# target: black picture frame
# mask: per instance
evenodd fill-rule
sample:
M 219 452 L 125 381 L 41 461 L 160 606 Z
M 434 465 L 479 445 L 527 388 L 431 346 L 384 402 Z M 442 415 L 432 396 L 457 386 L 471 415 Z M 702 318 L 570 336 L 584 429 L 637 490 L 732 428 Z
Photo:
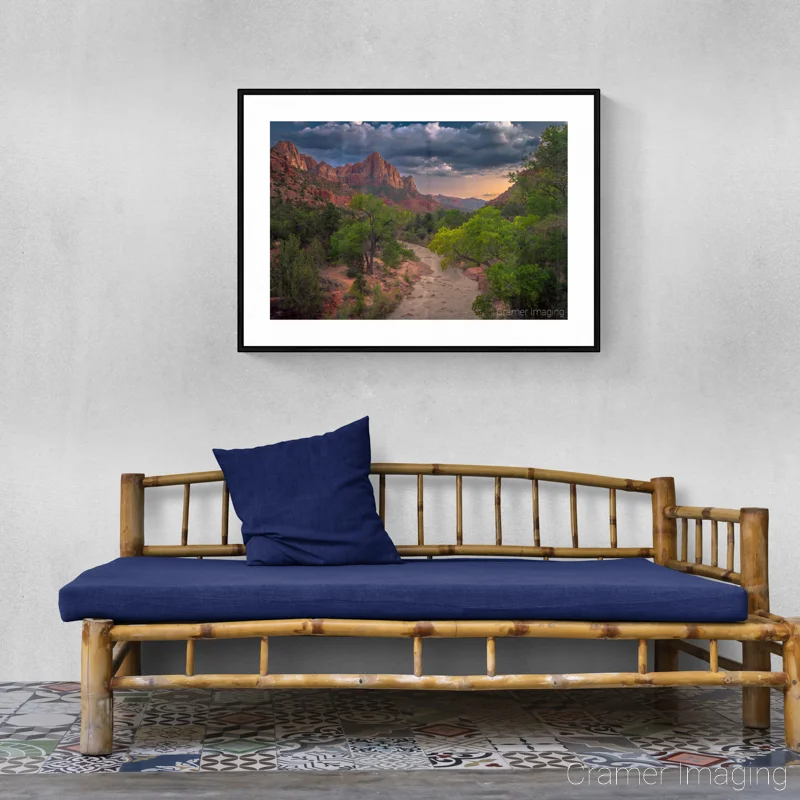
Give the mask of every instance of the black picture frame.
M 237 161 L 238 171 L 237 194 L 237 240 L 238 258 L 237 301 L 237 330 L 238 352 L 250 353 L 257 352 L 600 352 L 601 325 L 600 252 L 601 237 L 600 224 L 600 106 L 601 94 L 599 89 L 485 89 L 245 89 L 238 89 L 237 114 Z M 253 95 L 304 95 L 314 95 L 521 95 L 593 95 L 594 141 L 594 287 L 593 318 L 593 342 L 587 345 L 505 346 L 421 346 L 417 345 L 399 346 L 371 346 L 367 345 L 331 346 L 245 345 L 244 337 L 244 98 Z

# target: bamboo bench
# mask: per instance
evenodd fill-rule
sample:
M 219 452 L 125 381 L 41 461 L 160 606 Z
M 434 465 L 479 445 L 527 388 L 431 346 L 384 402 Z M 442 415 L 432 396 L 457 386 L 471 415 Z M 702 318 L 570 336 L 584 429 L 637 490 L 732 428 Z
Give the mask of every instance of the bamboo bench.
M 742 586 L 747 594 L 748 616 L 745 621 L 730 623 L 553 621 L 549 620 L 433 621 L 415 620 L 299 619 L 182 623 L 119 624 L 107 619 L 83 620 L 81 667 L 81 753 L 95 755 L 112 752 L 113 689 L 208 688 L 367 688 L 451 690 L 527 689 L 672 686 L 743 686 L 743 724 L 755 728 L 769 728 L 769 688 L 784 690 L 786 746 L 800 749 L 800 644 L 800 620 L 785 619 L 769 612 L 767 549 L 768 511 L 757 508 L 730 509 L 677 506 L 673 478 L 665 477 L 644 481 L 530 468 L 375 463 L 371 472 L 378 476 L 380 517 L 386 519 L 386 475 L 411 475 L 417 478 L 417 545 L 397 547 L 403 557 L 466 556 L 501 556 L 563 559 L 646 558 L 671 569 Z M 120 556 L 199 557 L 243 556 L 244 545 L 228 543 L 229 494 L 220 471 L 158 476 L 122 475 Z M 272 674 L 268 668 L 269 638 L 286 636 L 335 636 L 406 638 L 413 641 L 413 674 Z M 637 669 L 622 673 L 497 674 L 494 643 L 501 637 L 637 640 Z M 485 675 L 426 675 L 423 671 L 422 644 L 425 637 L 486 639 Z M 260 639 L 260 665 L 254 674 L 194 674 L 194 653 L 196 640 L 252 638 Z M 144 490 L 164 486 L 184 486 L 181 545 L 145 545 Z M 423 493 L 425 475 L 455 477 L 456 503 L 456 544 L 425 544 Z M 469 545 L 463 543 L 463 477 L 481 477 L 494 479 L 495 544 Z M 188 526 L 191 485 L 222 482 L 221 540 L 219 544 L 188 544 Z M 529 481 L 532 495 L 532 545 L 503 545 L 501 486 L 506 478 Z M 571 547 L 551 547 L 540 544 L 539 489 L 542 481 L 569 485 Z M 618 491 L 652 495 L 652 547 L 618 547 L 616 511 Z M 608 491 L 609 547 L 580 547 L 578 533 L 577 486 L 602 488 Z M 185 674 L 141 676 L 140 645 L 141 641 L 186 640 Z M 708 670 L 678 670 L 678 656 L 681 651 L 708 662 Z M 742 642 L 742 663 L 719 655 L 719 641 Z M 647 641 L 655 641 L 655 671 L 647 671 Z M 726 564 L 719 563 L 720 524 L 725 526 Z M 703 545 L 706 527 L 710 530 L 710 563 L 705 562 Z M 689 560 L 689 521 L 694 523 L 694 560 Z M 771 670 L 771 654 L 782 655 L 783 671 Z M 738 541 L 740 571 L 734 571 L 734 550 Z M 708 640 L 708 649 L 686 640 Z

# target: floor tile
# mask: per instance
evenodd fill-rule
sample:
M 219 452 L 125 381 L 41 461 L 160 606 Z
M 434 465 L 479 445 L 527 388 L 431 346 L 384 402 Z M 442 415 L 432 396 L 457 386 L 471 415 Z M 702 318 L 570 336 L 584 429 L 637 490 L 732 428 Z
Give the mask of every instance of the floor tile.
M 16 711 L 19 707 L 29 700 L 34 694 L 33 690 L 21 688 L 17 688 L 7 691 L 0 691 L 0 714 L 5 714 Z
M 136 731 L 131 748 L 131 753 L 136 756 L 148 755 L 153 756 L 171 754 L 195 753 L 201 750 L 205 730 L 203 726 L 194 724 L 186 725 L 143 724 Z
M 80 698 L 77 683 L 53 682 L 46 684 L 0 683 L 0 774 L 69 773 L 148 771 L 400 770 L 468 769 L 565 769 L 571 766 L 651 767 L 724 766 L 776 767 L 800 763 L 800 755 L 784 748 L 781 705 L 773 692 L 771 728 L 761 732 L 741 726 L 741 690 L 731 688 L 699 689 L 595 690 L 570 692 L 448 693 L 444 692 L 196 690 L 162 691 L 118 691 L 115 696 L 113 752 L 109 756 L 87 757 L 80 754 Z
M 197 752 L 177 753 L 173 752 L 166 754 L 133 756 L 120 767 L 119 772 L 153 772 L 170 771 L 195 772 L 199 770 L 201 754 Z

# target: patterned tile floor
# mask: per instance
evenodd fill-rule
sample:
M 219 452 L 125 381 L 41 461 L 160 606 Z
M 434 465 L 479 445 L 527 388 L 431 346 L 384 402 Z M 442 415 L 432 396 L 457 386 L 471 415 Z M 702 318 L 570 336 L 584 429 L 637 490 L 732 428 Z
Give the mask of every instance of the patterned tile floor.
M 105 758 L 79 755 L 80 690 L 75 683 L 0 684 L 0 774 L 172 771 L 298 770 L 556 769 L 577 765 L 600 766 L 784 766 L 800 759 L 783 746 L 781 695 L 773 692 L 771 731 L 744 730 L 739 721 L 741 693 L 734 689 L 693 689 L 585 690 L 566 692 L 458 693 L 351 691 L 212 691 L 116 692 L 114 752 Z

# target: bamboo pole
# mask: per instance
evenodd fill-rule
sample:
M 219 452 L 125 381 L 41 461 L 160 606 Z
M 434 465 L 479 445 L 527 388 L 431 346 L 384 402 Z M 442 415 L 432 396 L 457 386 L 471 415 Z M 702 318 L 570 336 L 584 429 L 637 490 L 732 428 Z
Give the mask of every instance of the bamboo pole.
M 638 642 L 638 672 L 643 675 L 647 673 L 647 639 L 640 639 Z
M 494 503 L 495 515 L 495 542 L 497 546 L 502 546 L 502 530 L 501 507 L 501 477 L 495 477 Z
M 188 526 L 189 516 L 190 494 L 191 484 L 184 484 L 183 511 L 182 516 L 181 539 L 181 545 L 185 547 L 188 543 Z
M 663 686 L 735 686 L 784 687 L 788 678 L 784 672 L 713 672 L 695 671 L 637 673 L 518 674 L 453 676 L 449 675 L 361 674 L 273 674 L 265 676 L 244 674 L 174 675 L 161 675 L 112 679 L 113 688 L 148 690 L 179 687 L 208 689 L 247 688 L 273 689 L 318 688 L 448 690 L 545 689 L 617 688 Z
M 578 535 L 577 500 L 576 484 L 571 483 L 569 487 L 570 519 L 570 523 L 572 546 L 574 548 L 579 548 Z
M 768 611 L 762 610 L 764 609 L 759 609 L 752 613 L 756 616 L 765 618 L 777 622 L 786 622 L 786 618 Z
M 135 646 L 135 643 L 127 641 L 125 642 L 121 642 L 113 653 L 112 660 L 112 675 L 116 675 L 130 652 L 131 647 Z
M 379 515 L 384 525 L 386 524 L 386 475 L 382 472 L 379 476 Z
M 711 565 L 717 568 L 718 564 L 718 520 L 711 520 L 711 548 L 712 560 Z
M 748 610 L 752 613 L 758 611 L 769 611 L 768 560 L 768 513 L 767 509 L 743 508 L 741 512 L 740 532 L 741 542 L 740 568 L 741 572 L 741 584 L 748 594 Z M 769 691 L 765 689 L 751 687 L 743 690 L 743 724 L 747 727 L 762 729 L 770 727 Z M 749 641 L 742 644 L 742 661 L 744 670 L 761 670 L 770 668 L 771 662 L 769 650 L 762 642 Z
M 413 662 L 414 676 L 419 677 L 422 675 L 422 641 L 421 637 L 417 636 L 413 640 Z
M 111 620 L 93 619 L 84 619 L 82 631 L 81 667 L 81 715 L 80 752 L 84 755 L 107 755 L 111 753 L 113 730 L 113 696 L 111 687 L 112 675 L 112 645 L 110 634 L 113 624 Z M 138 679 L 135 675 L 121 679 L 126 680 Z
M 665 566 L 682 572 L 699 575 L 737 584 L 742 584 L 742 576 L 740 573 L 730 572 L 728 570 L 704 564 L 699 564 L 686 561 L 671 560 L 666 562 Z
M 496 646 L 494 637 L 487 637 L 486 642 L 486 653 L 487 675 L 491 677 L 495 676 L 496 672 Z
M 424 540 L 423 493 L 423 474 L 417 474 L 417 514 L 418 536 L 418 545 L 424 545 Z
M 539 504 L 539 487 L 537 479 L 532 479 L 532 503 L 533 525 L 534 547 L 540 547 L 541 543 L 540 538 L 540 527 Z
M 677 558 L 677 522 L 664 514 L 664 509 L 675 502 L 675 490 L 674 477 L 660 477 L 652 479 L 654 489 L 652 502 L 654 559 L 656 563 L 663 564 L 667 559 Z
M 684 641 L 675 641 L 674 644 L 677 649 L 703 661 L 710 664 L 711 660 L 710 651 L 698 645 Z M 742 671 L 742 663 L 723 656 L 718 656 L 718 666 L 729 671 Z
M 703 519 L 730 522 L 740 522 L 740 510 L 723 508 L 709 507 L 679 506 L 672 506 L 665 509 L 665 515 L 671 518 L 690 519 Z
M 186 665 L 185 672 L 188 677 L 194 675 L 194 663 L 195 643 L 195 639 L 188 639 L 186 642 Z
M 143 486 L 146 488 L 192 484 L 215 482 L 219 482 L 224 480 L 224 473 L 220 470 L 214 471 L 187 473 L 179 473 L 175 474 L 143 477 Z
M 709 640 L 709 661 L 711 672 L 719 672 L 719 661 L 718 644 L 717 640 Z
M 113 626 L 110 634 L 113 641 L 177 641 L 189 639 L 220 639 L 261 638 L 267 636 L 342 636 L 396 638 L 457 638 L 518 637 L 548 639 L 683 639 L 753 641 L 785 640 L 790 634 L 790 625 L 752 616 L 746 622 L 728 623 L 629 622 L 608 623 L 546 620 L 540 621 L 422 621 L 416 622 L 385 620 L 321 619 L 300 618 L 296 619 L 233 622 L 126 624 Z
M 463 477 L 457 474 L 456 479 L 456 541 L 459 546 L 463 544 L 463 499 L 462 495 L 463 487 Z
M 144 475 L 140 474 L 122 474 L 121 479 L 120 512 L 120 556 L 125 557 L 141 556 L 144 545 L 144 489 L 143 485 Z
M 727 569 L 732 571 L 734 567 L 735 544 L 734 543 L 734 523 L 728 521 L 727 526 L 727 544 L 726 559 Z
M 610 537 L 610 545 L 613 549 L 617 547 L 617 528 L 616 505 L 616 489 L 611 488 L 609 491 L 609 515 Z
M 480 465 L 396 463 L 373 463 L 370 468 L 372 474 L 403 475 L 440 475 L 455 476 L 460 474 L 469 477 L 501 477 L 527 479 L 535 479 L 558 483 L 574 483 L 578 485 L 602 488 L 613 488 L 625 491 L 653 493 L 652 482 L 591 474 L 534 468 Z M 225 478 L 221 470 L 215 471 L 153 476 L 144 477 L 144 487 L 168 486 L 193 483 L 219 482 Z
M 158 545 L 144 546 L 142 555 L 160 557 L 229 557 L 245 555 L 246 551 L 244 544 L 221 544 L 217 545 L 207 544 L 200 544 L 196 545 Z
M 652 497 L 653 549 L 653 559 L 656 564 L 665 565 L 667 561 L 677 558 L 677 522 L 664 514 L 664 508 L 675 505 L 676 499 L 674 477 L 658 477 L 651 480 L 654 489 Z M 654 648 L 654 667 L 657 672 L 673 672 L 678 670 L 678 652 L 671 641 L 656 641 Z
M 783 645 L 783 669 L 787 676 L 787 681 L 784 693 L 784 710 L 785 744 L 788 749 L 796 751 L 800 749 L 800 628 L 798 624 L 800 620 L 791 620 L 792 634 Z
M 612 557 L 616 558 L 653 557 L 653 548 L 554 547 L 545 547 L 489 544 L 491 545 L 397 545 L 398 553 L 403 556 L 470 555 L 491 555 L 511 557 L 580 558 Z M 244 544 L 212 545 L 145 545 L 142 555 L 156 557 L 230 557 L 244 555 L 246 551 Z
M 681 560 L 686 562 L 688 559 L 688 519 L 681 519 Z
M 466 555 L 475 555 L 515 557 L 576 558 L 582 559 L 603 557 L 624 558 L 647 558 L 652 556 L 652 548 L 569 547 L 542 547 L 510 545 L 425 545 L 421 546 L 409 545 L 398 545 L 397 550 L 403 556 Z
M 262 677 L 268 674 L 268 652 L 269 648 L 268 641 L 269 643 L 268 637 L 262 637 L 260 643 L 260 662 L 259 673 Z
M 224 547 L 228 544 L 229 524 L 229 510 L 230 504 L 228 484 L 223 481 L 222 496 L 221 531 L 221 543 Z
M 702 520 L 695 520 L 695 549 L 694 556 L 696 564 L 702 564 L 703 558 L 703 541 Z

